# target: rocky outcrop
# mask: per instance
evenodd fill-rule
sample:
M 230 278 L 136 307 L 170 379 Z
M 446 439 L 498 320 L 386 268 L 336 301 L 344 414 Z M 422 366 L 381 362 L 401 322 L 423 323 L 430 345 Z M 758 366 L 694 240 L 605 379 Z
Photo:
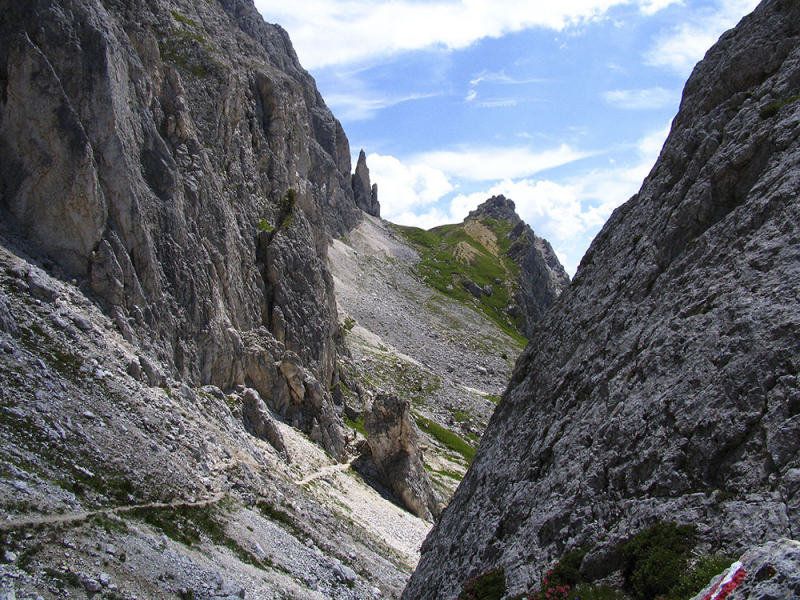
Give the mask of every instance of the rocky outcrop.
M 255 390 L 246 389 L 242 397 L 242 412 L 244 426 L 253 435 L 268 442 L 285 460 L 289 461 L 290 457 L 281 433 L 267 406 Z
M 361 218 L 352 189 L 349 145 L 341 127 L 324 104 L 311 77 L 301 68 L 285 30 L 265 23 L 250 0 L 215 0 L 210 2 L 78 1 L 46 0 L 38 3 L 0 2 L 0 209 L 5 232 L 17 231 L 70 277 L 84 278 L 128 340 L 140 346 L 169 377 L 225 389 L 248 379 L 265 380 L 243 339 L 262 338 L 253 347 L 268 346 L 275 352 L 260 362 L 280 361 L 282 352 L 294 352 L 325 394 L 337 382 L 334 339 L 338 332 L 332 281 L 325 262 L 330 236 L 346 234 Z M 337 421 L 329 410 L 310 407 L 301 421 L 308 424 Z M 329 451 L 344 447 L 342 435 L 331 429 Z M 259 391 L 280 385 L 264 381 Z
M 769 598 L 792 598 L 797 596 L 800 589 L 800 543 L 787 539 L 781 539 L 748 551 L 726 571 L 718 576 L 691 600 L 763 600 Z
M 519 274 L 516 280 L 517 291 L 514 295 L 514 303 L 507 310 L 512 316 L 523 315 L 522 331 L 528 339 L 532 335 L 535 324 L 559 296 L 570 280 L 549 242 L 535 234 L 531 228 L 516 214 L 514 201 L 505 198 L 502 194 L 490 198 L 474 210 L 470 212 L 466 220 L 474 220 L 491 219 L 508 223 L 512 228 L 508 235 L 511 243 L 505 253 L 518 266 Z
M 362 449 L 361 465 L 355 465 L 368 476 L 374 471 L 383 485 L 410 511 L 421 518 L 431 521 L 437 518 L 441 511 L 440 501 L 433 490 L 423 465 L 422 453 L 419 447 L 414 427 L 410 417 L 410 403 L 391 394 L 378 394 L 372 404 L 364 414 L 364 424 L 367 436 L 366 447 Z
M 503 565 L 511 593 L 530 588 L 565 550 L 589 547 L 583 567 L 600 579 L 620 568 L 614 551 L 617 541 L 657 521 L 693 523 L 709 551 L 736 552 L 800 532 L 800 390 L 796 374 L 800 371 L 800 314 L 795 307 L 800 287 L 800 138 L 800 6 L 793 2 L 766 0 L 710 50 L 686 84 L 680 110 L 658 161 L 636 196 L 616 210 L 585 256 L 574 279 L 539 324 L 488 427 L 471 469 L 424 547 L 421 562 L 403 597 L 416 599 L 453 597 L 469 575 Z
M 366 156 L 362 148 L 360 152 L 355 172 L 352 177 L 352 184 L 355 200 L 358 207 L 369 215 L 380 218 L 380 205 L 378 199 L 378 187 L 376 183 L 371 185 L 370 180 L 369 170 L 366 163 Z

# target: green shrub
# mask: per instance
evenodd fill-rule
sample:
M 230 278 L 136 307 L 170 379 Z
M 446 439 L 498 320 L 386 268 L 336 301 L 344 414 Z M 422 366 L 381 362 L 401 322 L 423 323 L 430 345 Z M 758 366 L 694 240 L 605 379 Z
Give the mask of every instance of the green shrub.
M 451 450 L 462 455 L 469 464 L 474 457 L 476 450 L 459 436 L 448 429 L 424 417 L 418 416 L 416 422 L 419 428 L 432 436 L 440 443 Z
M 667 522 L 655 524 L 649 528 L 639 532 L 621 546 L 623 561 L 623 575 L 626 588 L 636 599 L 649 600 L 669 593 L 680 581 L 681 577 L 687 570 L 690 553 L 696 542 L 694 527 Z
M 506 585 L 504 567 L 490 569 L 466 582 L 457 600 L 501 600 L 505 595 L 507 590 Z
M 693 597 L 708 585 L 713 578 L 729 568 L 735 559 L 734 558 L 718 555 L 707 555 L 698 559 L 688 572 L 681 577 L 677 585 L 673 587 L 667 596 L 667 600 L 682 600 Z
M 563 554 L 557 563 L 549 573 L 548 580 L 552 586 L 575 586 L 584 581 L 580 574 L 580 566 L 584 558 L 588 552 L 588 548 L 581 548 L 572 550 Z

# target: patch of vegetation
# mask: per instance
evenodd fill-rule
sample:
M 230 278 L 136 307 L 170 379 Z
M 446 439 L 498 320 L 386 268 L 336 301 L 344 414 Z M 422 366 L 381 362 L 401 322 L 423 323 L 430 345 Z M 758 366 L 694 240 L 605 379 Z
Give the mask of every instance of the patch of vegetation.
M 548 580 L 552 585 L 559 586 L 569 586 L 574 587 L 581 583 L 586 583 L 580 573 L 580 567 L 583 560 L 590 548 L 581 548 L 565 552 L 550 572 Z
M 136 508 L 124 513 L 139 519 L 159 529 L 168 537 L 187 546 L 196 546 L 205 536 L 216 545 L 228 548 L 242 562 L 260 568 L 265 568 L 265 564 L 226 533 L 225 524 L 220 516 L 218 506 L 210 505 L 192 506 L 185 505 L 160 508 Z
M 776 115 L 780 110 L 782 108 L 787 105 L 795 102 L 800 99 L 800 94 L 797 94 L 783 100 L 777 101 L 771 103 L 761 110 L 759 114 L 762 119 L 768 119 Z
M 82 586 L 80 576 L 69 570 L 64 570 L 64 571 L 51 567 L 46 567 L 42 570 L 45 576 L 55 581 L 58 588 L 63 590 L 67 586 L 80 589 Z
M 574 589 L 570 595 L 579 600 L 628 600 L 628 597 L 620 591 L 606 585 L 599 586 L 583 584 Z
M 294 211 L 297 199 L 297 191 L 290 187 L 283 196 L 278 201 L 276 206 L 279 213 L 277 228 L 290 228 L 294 222 Z
M 261 231 L 270 232 L 274 230 L 275 228 L 274 226 L 270 225 L 266 219 L 262 218 L 261 218 L 258 223 L 258 230 Z
M 677 583 L 666 596 L 665 600 L 682 600 L 693 597 L 706 587 L 713 578 L 729 568 L 735 559 L 731 557 L 716 555 L 707 555 L 699 558 L 691 567 L 690 570 L 682 575 Z
M 174 29 L 162 34 L 158 44 L 160 56 L 163 61 L 174 65 L 198 77 L 204 78 L 210 75 L 210 66 L 214 63 L 209 56 L 212 47 L 205 36 L 198 32 L 179 29 Z
M 428 398 L 441 388 L 441 381 L 438 376 L 416 365 L 402 361 L 391 355 L 376 353 L 372 356 L 376 366 L 355 375 L 366 382 L 369 387 L 383 389 L 409 400 L 413 406 L 425 405 Z
M 656 524 L 639 532 L 622 544 L 620 549 L 623 557 L 623 576 L 626 589 L 637 599 L 648 600 L 664 595 L 668 595 L 679 583 L 683 574 L 687 572 L 690 553 L 696 542 L 696 535 L 693 526 L 665 522 Z
M 505 578 L 505 572 L 503 567 L 490 569 L 471 579 L 465 584 L 461 592 L 458 596 L 458 600 L 501 600 L 505 595 L 507 590 Z
M 90 516 L 87 521 L 93 525 L 100 527 L 105 530 L 106 533 L 120 535 L 128 532 L 128 528 L 127 524 L 123 519 L 101 512 Z
M 495 404 L 499 404 L 501 399 L 500 397 L 486 394 L 483 397 L 488 400 L 494 403 Z
M 346 317 L 345 322 L 344 320 L 343 328 L 345 332 L 350 332 L 355 326 L 356 322 L 354 318 L 350 317 Z
M 170 12 L 175 20 L 179 22 L 190 26 L 199 29 L 200 27 L 196 22 L 189 18 L 177 12 L 178 11 L 171 10 Z
M 463 479 L 463 475 L 457 472 L 444 469 L 439 470 L 435 469 L 426 463 L 423 463 L 424 468 L 433 474 L 441 476 L 447 477 L 454 480 L 459 482 Z
M 345 415 L 344 418 L 344 422 L 347 428 L 351 430 L 355 430 L 366 438 L 366 432 L 364 422 L 364 418 L 362 414 L 359 418 L 354 421 Z
M 505 254 L 511 244 L 507 236 L 511 229 L 509 222 L 485 219 L 480 222 L 497 236 L 498 255 L 491 251 L 479 241 L 467 233 L 462 223 L 440 226 L 427 231 L 415 227 L 395 226 L 397 231 L 419 251 L 421 259 L 416 268 L 417 274 L 433 287 L 445 295 L 481 312 L 494 322 L 507 334 L 524 346 L 528 342 L 520 333 L 523 317 L 511 317 L 505 310 L 517 289 L 516 277 L 519 272 L 518 266 Z M 468 279 L 481 287 L 492 286 L 492 295 L 481 294 L 477 299 L 462 286 Z M 459 260 L 456 256 L 460 244 L 465 244 L 474 250 L 468 260 Z M 497 279 L 504 283 L 498 284 Z
M 451 412 L 456 422 L 462 423 L 468 421 L 472 418 L 472 413 L 458 409 L 452 409 Z
M 469 444 L 456 434 L 448 429 L 431 420 L 421 416 L 416 416 L 415 420 L 419 428 L 429 434 L 440 443 L 451 450 L 461 455 L 469 465 L 474 457 L 476 451 L 474 447 Z
M 262 499 L 257 502 L 256 506 L 264 516 L 271 520 L 285 525 L 296 537 L 300 537 L 304 533 L 298 525 L 295 518 L 286 512 L 267 501 Z

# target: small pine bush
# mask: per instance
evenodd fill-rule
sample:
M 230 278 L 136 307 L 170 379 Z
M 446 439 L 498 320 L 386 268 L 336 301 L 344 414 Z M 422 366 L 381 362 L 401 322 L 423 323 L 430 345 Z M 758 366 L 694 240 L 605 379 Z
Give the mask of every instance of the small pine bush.
M 507 589 L 506 585 L 504 567 L 490 569 L 479 575 L 474 577 L 467 582 L 458 597 L 458 600 L 500 600 L 505 596 Z
M 621 547 L 624 562 L 623 575 L 627 590 L 636 598 L 642 600 L 650 600 L 669 593 L 679 583 L 682 576 L 687 570 L 690 553 L 696 542 L 694 527 L 667 522 L 657 524 L 636 534 Z

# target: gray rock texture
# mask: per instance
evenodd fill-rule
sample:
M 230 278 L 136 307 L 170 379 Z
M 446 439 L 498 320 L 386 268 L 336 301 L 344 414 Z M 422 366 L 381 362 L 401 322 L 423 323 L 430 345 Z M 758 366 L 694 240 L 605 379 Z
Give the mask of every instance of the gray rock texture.
M 4 228 L 15 231 L 70 276 L 85 278 L 122 333 L 162 364 L 167 376 L 223 388 L 259 379 L 259 393 L 280 385 L 274 365 L 285 351 L 294 352 L 325 394 L 336 381 L 335 340 L 338 330 L 332 280 L 325 263 L 330 237 L 347 233 L 361 219 L 352 188 L 349 144 L 340 125 L 326 107 L 311 77 L 301 68 L 285 30 L 265 23 L 250 0 L 179 1 L 173 2 L 98 0 L 25 2 L 0 1 L 0 211 Z M 299 419 L 309 432 L 338 420 L 325 397 Z M 342 437 L 335 427 L 319 435 L 333 454 L 342 449 Z M 257 353 L 268 345 L 270 359 Z
M 734 590 L 726 596 L 726 600 L 757 600 L 797 598 L 800 594 L 800 543 L 787 539 L 781 539 L 747 551 L 727 572 L 715 577 L 707 588 L 698 593 L 692 600 L 715 600 L 717 594 L 724 593 L 727 584 Z
M 514 316 L 520 314 L 524 316 L 523 334 L 530 339 L 535 324 L 555 301 L 569 283 L 570 279 L 548 241 L 536 235 L 530 227 L 516 214 L 514 202 L 501 195 L 490 198 L 470 213 L 465 221 L 471 219 L 478 220 L 488 218 L 509 223 L 513 227 L 508 236 L 512 243 L 505 254 L 520 268 L 516 283 L 519 291 L 514 296 L 515 304 L 510 307 L 508 312 Z
M 511 594 L 534 587 L 542 573 L 567 549 L 590 546 L 585 563 L 599 579 L 620 568 L 613 551 L 616 542 L 659 520 L 693 523 L 709 551 L 736 552 L 784 537 L 796 537 L 800 528 L 800 388 L 800 314 L 797 310 L 800 282 L 800 4 L 778 0 L 766 0 L 708 52 L 686 84 L 680 109 L 658 161 L 637 195 L 616 210 L 585 256 L 574 279 L 537 326 L 489 426 L 471 468 L 423 549 L 421 562 L 404 594 L 404 599 L 453 598 L 468 577 L 496 565 L 505 567 Z
M 441 512 L 440 500 L 435 494 L 423 465 L 422 455 L 414 425 L 410 416 L 410 405 L 407 400 L 403 400 L 392 394 L 378 394 L 371 405 L 364 413 L 364 424 L 367 435 L 367 446 L 364 458 L 370 462 L 386 487 L 414 514 L 429 521 L 435 520 Z
M 370 215 L 376 217 L 380 217 L 380 205 L 378 199 L 378 189 L 377 184 L 371 184 L 370 180 L 369 171 L 366 162 L 366 156 L 362 148 L 360 152 L 355 172 L 352 177 L 352 183 L 356 205 Z

